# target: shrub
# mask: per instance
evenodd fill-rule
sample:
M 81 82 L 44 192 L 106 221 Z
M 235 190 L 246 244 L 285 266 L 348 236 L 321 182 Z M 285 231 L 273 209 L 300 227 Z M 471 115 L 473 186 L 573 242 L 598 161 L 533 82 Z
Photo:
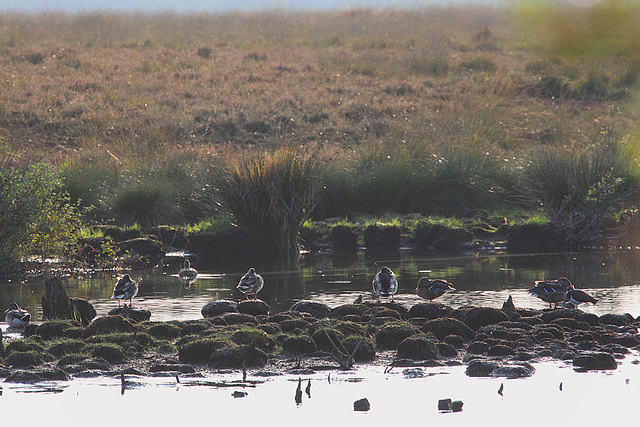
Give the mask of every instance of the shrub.
M 218 195 L 223 205 L 233 216 L 239 225 L 247 228 L 253 235 L 257 243 L 256 247 L 262 247 L 265 252 L 274 251 L 281 254 L 293 254 L 298 252 L 298 234 L 304 222 L 310 215 L 315 203 L 316 186 L 314 180 L 318 164 L 318 155 L 304 155 L 289 147 L 279 149 L 272 153 L 261 152 L 254 157 L 243 156 L 227 165 L 220 165 L 216 168 L 222 176 L 220 183 Z
M 567 230 L 577 232 L 576 238 L 583 239 L 594 237 L 637 192 L 637 191 L 627 170 L 621 147 L 615 144 L 593 145 L 582 150 L 575 149 L 562 152 L 557 150 L 541 149 L 536 151 L 524 172 L 523 181 L 524 185 L 523 192 L 533 205 L 540 205 L 552 222 Z
M 0 159 L 0 243 L 0 272 L 8 270 L 20 257 L 28 255 L 48 255 L 61 252 L 65 244 L 71 241 L 79 225 L 78 211 L 70 202 L 68 196 L 61 191 L 61 183 L 51 167 L 41 163 L 30 163 L 10 155 L 2 155 Z

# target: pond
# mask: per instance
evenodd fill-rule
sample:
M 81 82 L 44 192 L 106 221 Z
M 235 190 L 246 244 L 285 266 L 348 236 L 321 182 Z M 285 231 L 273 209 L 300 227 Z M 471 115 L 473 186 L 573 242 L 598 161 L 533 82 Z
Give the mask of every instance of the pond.
M 97 413 L 108 413 L 104 419 L 167 423 L 200 420 L 263 422 L 266 416 L 277 414 L 277 422 L 302 421 L 313 426 L 335 421 L 372 422 L 419 418 L 425 423 L 436 422 L 440 425 L 461 425 L 517 419 L 520 425 L 532 425 L 553 419 L 559 426 L 612 422 L 622 426 L 640 424 L 640 408 L 635 404 L 640 398 L 640 370 L 637 351 L 633 350 L 614 371 L 582 373 L 575 372 L 570 362 L 549 361 L 535 364 L 536 372 L 533 377 L 524 379 L 472 378 L 465 376 L 465 366 L 424 368 L 412 373 L 397 367 L 388 373 L 383 362 L 346 372 L 330 371 L 305 375 L 285 375 L 273 377 L 248 376 L 255 384 L 251 387 L 219 387 L 217 382 L 239 380 L 240 373 L 232 372 L 198 379 L 165 377 L 133 377 L 127 389 L 122 389 L 120 378 L 75 379 L 69 383 L 26 385 L 1 383 L 0 408 L 4 419 L 20 418 L 32 408 L 39 408 L 33 415 L 34 422 L 72 415 L 79 422 L 85 416 L 94 419 Z M 149 309 L 155 321 L 199 319 L 201 308 L 208 302 L 219 299 L 241 300 L 245 296 L 235 289 L 239 279 L 251 265 L 265 277 L 265 288 L 258 296 L 270 305 L 272 312 L 284 311 L 301 299 L 321 301 L 332 307 L 352 302 L 359 296 L 372 301 L 371 280 L 381 266 L 389 266 L 399 277 L 399 290 L 394 299 L 408 306 L 424 301 L 415 295 L 415 285 L 419 277 L 447 278 L 457 290 L 440 298 L 441 302 L 455 308 L 466 305 L 500 307 L 511 294 L 517 307 L 545 308 L 545 304 L 526 293 L 534 280 L 567 276 L 574 284 L 600 300 L 597 305 L 581 306 L 583 310 L 599 315 L 606 313 L 629 313 L 635 317 L 640 316 L 640 251 L 589 253 L 525 254 L 494 253 L 438 255 L 402 251 L 391 254 L 376 254 L 360 251 L 348 254 L 305 255 L 295 267 L 283 268 L 267 263 L 207 265 L 193 261 L 199 272 L 197 280 L 186 289 L 177 278 L 178 262 L 160 269 L 128 272 L 141 286 L 133 307 Z M 81 272 L 62 279 L 69 295 L 87 298 L 101 316 L 118 305 L 110 296 L 117 276 L 124 272 Z M 43 291 L 43 278 L 30 278 L 23 281 L 0 281 L 0 308 L 14 301 L 33 312 L 36 322 L 41 319 L 40 301 Z M 465 402 L 461 413 L 440 413 L 437 408 L 438 399 L 449 398 Z M 293 401 L 298 379 L 311 386 L 311 397 L 304 395 L 300 405 Z M 365 397 L 371 402 L 371 410 L 364 413 L 353 412 L 353 401 Z M 231 394 L 236 390 L 247 392 L 239 399 Z M 504 384 L 502 396 L 496 392 Z

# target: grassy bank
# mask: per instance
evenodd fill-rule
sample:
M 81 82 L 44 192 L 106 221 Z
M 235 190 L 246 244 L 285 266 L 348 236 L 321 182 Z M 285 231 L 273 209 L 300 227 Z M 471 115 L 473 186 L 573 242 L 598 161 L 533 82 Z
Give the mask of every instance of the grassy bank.
M 233 221 L 256 230 L 274 229 L 260 238 L 272 242 L 283 233 L 294 237 L 305 220 L 414 213 L 462 217 L 481 211 L 506 212 L 521 208 L 590 238 L 621 212 L 635 207 L 638 179 L 634 130 L 638 55 L 633 43 L 640 38 L 637 28 L 624 24 L 639 11 L 612 1 L 596 8 L 573 11 L 545 8 L 526 10 L 435 8 L 412 11 L 369 11 L 203 15 L 87 14 L 0 15 L 0 133 L 13 160 L 31 164 L 37 158 L 55 171 L 72 202 L 79 204 L 85 223 L 111 223 L 147 227 L 159 224 L 191 225 L 232 214 Z M 273 168 L 261 167 L 251 185 L 247 179 L 251 165 L 273 162 L 284 151 L 307 162 L 296 173 L 273 175 Z M 623 42 L 604 30 L 605 38 L 570 32 L 577 28 L 605 28 L 607 23 L 626 30 Z M 240 182 L 253 195 L 263 192 L 249 204 L 239 193 Z M 288 251 L 292 245 L 290 237 L 277 243 L 277 250 Z M 279 212 L 266 205 L 264 194 L 278 201 Z M 268 226 L 256 217 L 273 214 Z M 559 25 L 573 20 L 580 25 Z

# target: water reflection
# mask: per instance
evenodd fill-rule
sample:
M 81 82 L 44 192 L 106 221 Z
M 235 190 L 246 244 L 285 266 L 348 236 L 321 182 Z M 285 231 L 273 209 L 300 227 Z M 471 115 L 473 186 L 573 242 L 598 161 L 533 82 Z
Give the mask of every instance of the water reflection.
M 516 306 L 544 308 L 545 304 L 525 293 L 535 280 L 568 276 L 577 288 L 589 289 L 589 293 L 601 301 L 595 306 L 584 306 L 584 310 L 599 314 L 607 312 L 627 312 L 635 316 L 640 315 L 640 251 L 589 253 L 464 255 L 437 256 L 406 251 L 390 254 L 360 251 L 347 254 L 305 255 L 294 268 L 282 268 L 264 261 L 251 265 L 261 272 L 266 283 L 259 297 L 269 304 L 274 312 L 288 309 L 294 303 L 302 299 L 312 299 L 324 302 L 331 307 L 352 302 L 359 297 L 369 300 L 375 299 L 371 286 L 372 278 L 381 266 L 387 265 L 398 275 L 399 289 L 395 297 L 396 301 L 410 305 L 424 301 L 415 295 L 415 283 L 422 276 L 447 279 L 455 285 L 456 291 L 442 296 L 439 301 L 454 307 L 472 304 L 499 307 L 512 294 Z M 245 296 L 235 288 L 239 279 L 250 266 L 239 263 L 222 265 L 206 265 L 199 263 L 197 280 L 186 287 L 181 285 L 178 275 L 179 265 L 166 266 L 162 269 L 128 272 L 139 284 L 139 291 L 133 306 L 152 311 L 152 320 L 191 319 L 201 318 L 200 310 L 208 302 L 219 299 L 241 300 Z M 80 273 L 62 279 L 70 296 L 87 298 L 95 307 L 99 315 L 105 314 L 117 304 L 110 296 L 119 272 L 88 274 Z M 0 309 L 13 301 L 29 310 L 37 322 L 42 318 L 41 303 L 44 278 L 31 278 L 24 281 L 0 281 Z

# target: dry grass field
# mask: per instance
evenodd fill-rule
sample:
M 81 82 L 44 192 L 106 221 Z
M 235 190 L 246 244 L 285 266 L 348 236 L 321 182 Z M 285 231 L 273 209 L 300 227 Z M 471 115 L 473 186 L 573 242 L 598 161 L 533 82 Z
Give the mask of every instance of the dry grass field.
M 189 224 L 214 216 L 225 208 L 218 179 L 258 155 L 293 149 L 301 161 L 313 161 L 311 182 L 321 185 L 321 196 L 313 200 L 316 218 L 359 214 L 410 213 L 460 215 L 480 209 L 512 209 L 514 203 L 533 212 L 542 206 L 550 219 L 569 227 L 596 202 L 604 201 L 613 214 L 634 205 L 637 172 L 634 132 L 640 32 L 634 24 L 638 9 L 613 0 L 598 8 L 566 11 L 561 9 L 428 8 L 416 11 L 355 10 L 342 12 L 199 15 L 148 14 L 0 14 L 0 133 L 5 153 L 15 162 L 43 162 L 55 168 L 64 190 L 85 209 L 84 220 L 149 225 L 160 223 Z

